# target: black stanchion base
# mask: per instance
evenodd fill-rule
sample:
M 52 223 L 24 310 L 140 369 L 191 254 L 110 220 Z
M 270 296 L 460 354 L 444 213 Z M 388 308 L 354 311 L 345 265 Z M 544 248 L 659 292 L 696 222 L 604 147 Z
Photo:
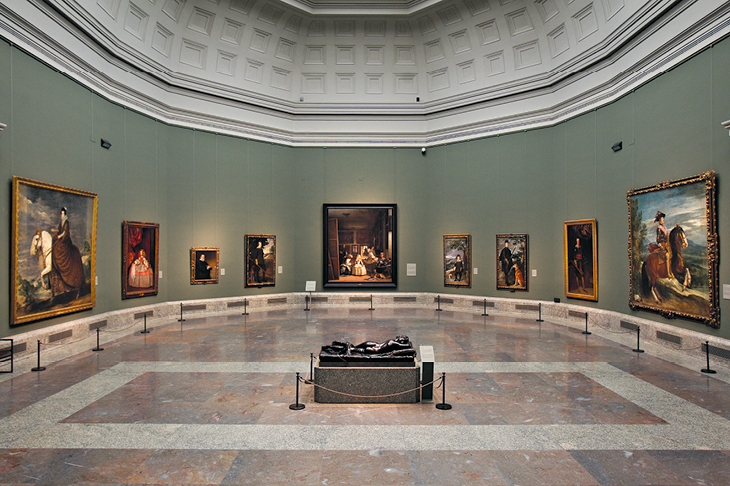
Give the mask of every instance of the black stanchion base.
M 439 308 L 435 310 L 439 312 L 443 310 Z
M 544 320 L 542 319 L 537 319 L 536 322 L 544 322 Z
M 440 403 L 435 405 L 435 407 L 440 410 L 448 410 L 452 409 L 452 406 L 450 404 L 444 403 Z
M 488 315 L 490 314 L 485 314 L 487 313 L 481 315 L 484 317 L 490 316 Z
M 141 333 L 139 334 L 146 334 L 152 332 L 149 330 L 144 330 L 139 332 Z
M 641 349 L 640 349 L 636 348 L 638 349 L 634 349 L 631 351 L 638 353 L 644 353 L 645 351 Z
M 30 370 L 32 371 L 42 371 L 46 369 L 46 367 L 35 367 Z
M 103 351 L 104 349 L 105 348 L 96 347 L 98 348 L 94 348 L 90 351 L 98 352 L 99 351 Z
M 182 322 L 186 321 L 186 319 L 178 319 L 177 322 Z
M 240 315 L 247 316 L 250 314 L 248 312 L 245 312 Z
M 701 372 L 703 373 L 710 374 L 714 374 L 718 371 L 707 368 L 709 369 L 701 369 Z
M 310 311 L 310 309 L 306 308 L 303 310 L 306 312 Z
M 592 333 L 588 331 L 583 331 L 582 334 L 587 335 L 591 335 Z
M 305 405 L 303 404 L 292 404 L 288 407 L 292 410 L 303 410 L 305 407 Z

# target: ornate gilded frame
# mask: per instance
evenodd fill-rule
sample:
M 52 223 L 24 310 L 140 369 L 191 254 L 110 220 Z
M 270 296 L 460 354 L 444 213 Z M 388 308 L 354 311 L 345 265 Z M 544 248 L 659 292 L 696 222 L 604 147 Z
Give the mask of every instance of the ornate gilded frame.
M 656 312 L 667 318 L 681 318 L 699 321 L 713 328 L 719 328 L 720 322 L 718 283 L 718 264 L 719 252 L 716 217 L 716 180 L 714 170 L 690 177 L 661 183 L 627 192 L 629 229 L 628 250 L 630 268 L 629 281 L 629 305 L 631 309 Z M 670 259 L 652 241 L 656 238 L 649 231 L 658 231 L 658 220 L 662 212 L 666 213 L 665 228 L 670 237 L 675 227 L 679 227 L 685 235 L 678 235 L 679 251 L 671 253 Z M 673 270 L 674 279 L 660 276 L 662 266 L 666 269 L 666 259 Z M 652 264 L 646 265 L 650 254 L 658 254 L 664 258 L 654 257 Z M 681 258 L 676 263 L 674 253 L 678 253 Z M 648 267 L 657 267 L 656 273 Z
M 468 234 L 448 234 L 443 236 L 443 250 L 444 284 L 445 287 L 454 287 L 471 288 L 471 236 Z M 457 275 L 455 269 L 456 259 L 457 255 L 461 257 L 463 268 L 462 275 Z
M 569 298 L 598 301 L 597 223 L 595 219 L 564 221 L 564 275 L 565 295 Z
M 245 287 L 275 287 L 277 270 L 276 261 L 276 236 L 272 235 L 254 234 L 250 235 L 246 234 L 244 239 L 245 263 Z M 259 276 L 258 272 L 260 268 L 256 261 L 256 250 L 259 241 L 262 243 L 262 250 L 265 262 L 263 275 Z
M 158 291 L 159 259 L 159 224 L 133 221 L 123 221 L 122 228 L 122 270 L 121 274 L 122 284 L 122 299 L 129 299 L 157 295 Z M 151 268 L 152 276 L 151 287 L 134 287 L 134 278 L 130 278 L 130 272 L 140 256 L 140 251 L 144 251 L 142 262 L 146 261 Z
M 95 304 L 95 268 L 98 195 L 94 193 L 73 189 L 14 176 L 12 182 L 12 220 L 11 245 L 12 249 L 11 266 L 11 310 L 10 326 L 16 326 L 39 320 L 93 308 Z M 52 246 L 57 240 L 61 208 L 66 208 L 70 239 L 65 246 L 75 256 L 67 258 L 74 261 L 73 266 L 83 271 L 83 276 L 78 272 L 74 280 L 78 281 L 78 287 L 72 288 L 64 278 L 63 271 L 54 266 Z M 31 253 L 35 248 L 34 242 L 38 242 L 37 252 Z M 80 266 L 75 265 L 80 257 Z
M 529 238 L 527 233 L 496 234 L 496 288 L 499 290 L 522 291 L 528 291 L 529 285 Z M 504 273 L 501 258 L 502 249 L 505 247 L 505 241 L 509 241 L 511 246 L 512 260 L 509 266 L 507 274 Z M 518 255 L 518 262 L 514 261 L 515 255 Z
M 219 284 L 219 247 L 194 247 L 190 249 L 190 281 L 191 285 L 202 284 Z M 210 278 L 199 278 L 196 275 L 196 263 L 200 258 L 201 255 L 205 255 L 205 260 L 210 268 Z

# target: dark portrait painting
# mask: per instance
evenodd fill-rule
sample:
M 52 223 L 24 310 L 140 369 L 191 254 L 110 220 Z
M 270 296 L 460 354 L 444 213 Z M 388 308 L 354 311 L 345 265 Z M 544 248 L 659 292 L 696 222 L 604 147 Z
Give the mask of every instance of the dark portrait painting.
M 122 298 L 127 299 L 148 296 L 157 295 L 158 291 L 159 238 L 159 224 L 128 221 L 124 221 L 122 231 Z
M 597 224 L 595 219 L 564 221 L 564 271 L 565 293 L 567 297 L 594 301 L 598 301 L 597 250 Z
M 396 204 L 375 205 L 355 204 L 325 204 L 323 216 L 324 235 L 323 240 L 324 253 L 323 264 L 324 288 L 343 287 L 355 288 L 366 287 L 396 288 L 397 284 L 396 223 Z
M 11 295 L 11 325 L 17 325 L 91 308 L 95 305 L 95 263 L 97 200 L 96 194 L 35 181 L 14 176 L 13 183 L 12 276 Z
M 632 309 L 644 309 L 657 312 L 667 317 L 680 317 L 700 321 L 712 327 L 720 327 L 718 293 L 718 241 L 716 223 L 715 190 L 715 172 L 711 171 L 699 175 L 678 180 L 662 182 L 656 185 L 628 191 L 630 284 L 629 305 Z
M 528 291 L 528 235 L 524 233 L 513 234 L 496 234 L 497 289 Z
M 193 247 L 190 251 L 190 281 L 191 285 L 202 284 L 219 284 L 219 254 L 220 252 L 218 247 Z
M 275 286 L 275 282 L 277 269 L 276 264 L 276 239 L 275 235 L 245 235 L 244 245 L 246 252 L 245 275 L 245 287 L 252 287 Z

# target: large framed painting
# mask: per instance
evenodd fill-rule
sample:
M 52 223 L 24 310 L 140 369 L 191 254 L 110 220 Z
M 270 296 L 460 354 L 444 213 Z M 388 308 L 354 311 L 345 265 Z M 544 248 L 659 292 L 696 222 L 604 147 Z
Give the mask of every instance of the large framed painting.
M 159 243 L 159 224 L 141 222 L 123 221 L 122 230 L 122 299 L 127 299 L 157 295 L 158 291 Z
M 450 235 L 443 235 L 443 254 L 444 276 L 444 286 L 449 287 L 458 287 L 471 288 L 471 236 L 467 234 L 452 234 Z
M 597 223 L 595 219 L 564 221 L 564 273 L 565 295 L 569 298 L 598 301 L 597 249 Z
M 718 240 L 716 224 L 716 183 L 714 170 L 694 176 L 628 191 L 630 284 L 629 306 L 633 309 L 643 309 L 659 313 L 668 318 L 678 317 L 699 321 L 716 328 L 720 326 L 718 292 Z
M 324 288 L 397 288 L 397 241 L 396 220 L 397 208 L 395 204 L 323 204 L 323 270 Z
M 219 248 L 215 247 L 193 247 L 190 251 L 190 281 L 191 285 L 200 284 L 215 284 L 219 283 Z
M 12 245 L 11 327 L 46 318 L 93 308 L 95 304 L 95 263 L 98 194 L 72 189 L 13 176 L 12 226 Z
M 496 239 L 497 289 L 516 291 L 528 291 L 528 234 L 523 233 L 515 234 L 497 234 Z
M 246 253 L 245 274 L 245 287 L 254 287 L 275 286 L 276 270 L 276 239 L 275 235 L 245 235 L 245 241 L 244 245 Z

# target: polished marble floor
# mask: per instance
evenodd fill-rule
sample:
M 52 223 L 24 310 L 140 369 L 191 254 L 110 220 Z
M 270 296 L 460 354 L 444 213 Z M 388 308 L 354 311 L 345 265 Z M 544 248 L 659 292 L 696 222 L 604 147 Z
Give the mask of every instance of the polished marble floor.
M 730 485 L 730 388 L 727 371 L 711 376 L 664 359 L 660 349 L 641 354 L 598 335 L 586 336 L 576 329 L 534 319 L 395 308 L 370 311 L 351 309 L 269 311 L 248 315 L 222 315 L 156 323 L 150 335 L 132 334 L 104 344 L 104 352 L 86 351 L 48 365 L 46 371 L 18 373 L 0 384 L 0 484 L 56 484 L 437 485 Z M 448 411 L 436 409 L 433 403 L 386 405 L 330 405 L 313 403 L 313 386 L 301 384 L 302 411 L 288 409 L 295 400 L 295 373 L 308 374 L 310 354 L 333 340 L 385 340 L 405 333 L 416 346 L 434 346 L 437 373 L 446 372 L 445 400 L 454 407 Z M 436 402 L 443 400 L 443 389 L 437 389 Z

